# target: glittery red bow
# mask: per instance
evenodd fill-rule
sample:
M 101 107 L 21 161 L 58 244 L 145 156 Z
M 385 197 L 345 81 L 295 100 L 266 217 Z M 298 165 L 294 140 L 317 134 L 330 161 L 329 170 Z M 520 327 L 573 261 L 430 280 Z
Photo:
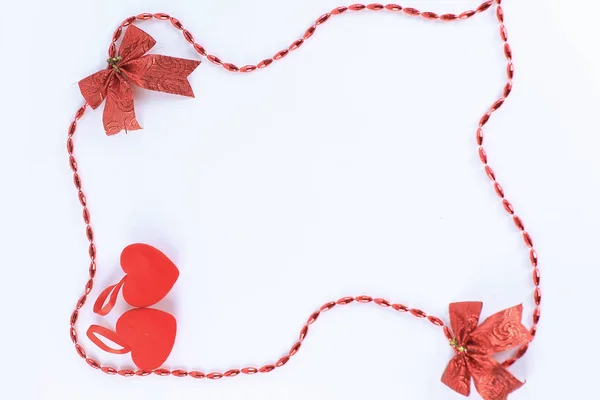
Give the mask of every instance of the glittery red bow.
M 490 316 L 478 327 L 482 306 L 482 302 L 463 302 L 450 304 L 450 321 L 454 336 L 450 343 L 457 355 L 451 360 L 442 377 L 442 382 L 457 392 L 465 396 L 469 396 L 471 379 L 473 378 L 477 391 L 484 400 L 506 400 L 509 394 L 521 387 L 524 383 L 515 378 L 509 371 L 490 355 L 529 343 L 533 337 L 521 322 L 522 316 L 522 305 L 510 308 Z
M 187 78 L 201 62 L 155 54 L 145 55 L 157 42 L 140 28 L 130 25 L 125 33 L 117 55 L 108 59 L 108 68 L 98 72 L 80 81 L 79 86 L 82 94 L 89 105 L 95 110 L 106 98 L 106 104 L 103 116 L 104 127 L 107 135 L 115 134 L 123 130 L 136 130 L 141 128 L 135 117 L 133 92 L 131 84 L 147 89 L 174 94 L 195 97 Z

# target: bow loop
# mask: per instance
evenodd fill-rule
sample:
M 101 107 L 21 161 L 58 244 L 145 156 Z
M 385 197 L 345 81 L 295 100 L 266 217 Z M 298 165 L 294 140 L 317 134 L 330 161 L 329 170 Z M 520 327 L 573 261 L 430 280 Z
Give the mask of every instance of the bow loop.
M 498 361 L 488 356 L 480 355 L 476 355 L 470 357 L 467 361 L 468 367 L 474 382 L 476 388 L 478 392 L 484 400 L 506 400 L 509 394 L 522 387 L 524 383 L 520 381 L 515 377 L 504 367 Z
M 123 64 L 120 67 L 123 73 L 127 78 L 131 82 L 137 86 L 145 89 L 186 96 L 189 97 L 194 97 L 193 91 L 187 78 L 197 67 L 201 63 L 198 61 L 190 60 L 160 55 L 151 54 L 133 60 Z
M 80 90 L 87 103 L 94 109 L 100 106 L 107 96 L 109 78 L 112 76 L 112 72 L 109 68 L 95 73 L 80 81 L 79 84 Z
M 475 330 L 478 324 L 483 304 L 482 302 L 462 302 L 458 303 L 452 303 L 449 307 L 449 311 L 451 326 L 458 344 L 465 345 L 468 335 Z
M 126 31 L 118 51 L 118 54 L 121 58 L 120 62 L 125 63 L 129 61 L 140 57 L 147 53 L 151 49 L 153 48 L 156 42 L 149 34 L 133 25 L 130 25 Z
M 529 342 L 532 338 L 530 333 L 521 322 L 523 305 L 519 305 L 499 312 L 489 317 L 469 335 L 469 345 L 475 352 L 486 354 L 495 354 Z

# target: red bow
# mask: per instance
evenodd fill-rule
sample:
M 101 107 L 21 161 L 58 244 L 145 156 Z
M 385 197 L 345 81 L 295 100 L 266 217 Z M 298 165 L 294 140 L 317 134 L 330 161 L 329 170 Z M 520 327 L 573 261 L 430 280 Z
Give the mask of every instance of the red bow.
M 515 378 L 507 369 L 490 355 L 529 343 L 533 337 L 521 322 L 522 316 L 522 305 L 516 306 L 497 313 L 488 318 L 478 327 L 482 306 L 481 302 L 450 303 L 450 321 L 454 336 L 450 343 L 457 355 L 451 360 L 442 377 L 442 382 L 457 392 L 465 396 L 469 396 L 472 376 L 478 392 L 484 400 L 506 400 L 509 394 L 521 387 L 524 383 Z
M 107 135 L 115 134 L 123 130 L 136 130 L 141 128 L 135 117 L 132 84 L 146 89 L 187 96 L 195 97 L 187 78 L 201 62 L 155 54 L 145 55 L 157 42 L 140 28 L 130 25 L 125 33 L 117 55 L 108 59 L 108 68 L 98 72 L 80 81 L 79 85 L 82 95 L 90 106 L 95 110 L 106 98 L 106 104 L 103 116 L 104 127 Z

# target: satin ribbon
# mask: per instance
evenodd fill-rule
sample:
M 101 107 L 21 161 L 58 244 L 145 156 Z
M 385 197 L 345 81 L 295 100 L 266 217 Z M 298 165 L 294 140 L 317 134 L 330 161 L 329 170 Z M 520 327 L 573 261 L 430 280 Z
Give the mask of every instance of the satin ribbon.
M 454 348 L 456 355 L 449 363 L 442 377 L 442 382 L 457 392 L 465 396 L 470 396 L 471 378 L 477 391 L 484 400 L 506 400 L 509 394 L 521 387 L 524 383 L 515 378 L 507 369 L 490 356 L 528 343 L 532 340 L 532 335 L 522 323 L 522 304 L 502 311 L 491 316 L 478 326 L 482 306 L 481 302 L 450 303 L 450 320 L 454 337 L 449 344 Z
M 134 112 L 134 99 L 132 85 L 151 90 L 185 96 L 194 97 L 193 91 L 187 78 L 199 65 L 200 61 L 191 60 L 155 54 L 144 55 L 157 43 L 149 34 L 131 24 L 125 33 L 117 55 L 108 59 L 108 68 L 91 75 L 79 82 L 81 93 L 89 105 L 95 110 L 106 99 L 106 104 L 103 115 L 103 123 L 107 135 L 113 135 L 123 130 L 127 131 L 141 129 Z
M 117 301 L 118 294 L 126 280 L 127 276 L 125 276 L 116 284 L 110 286 L 103 290 L 98 297 L 94 304 L 93 309 L 94 313 L 104 316 L 108 315 L 115 305 Z

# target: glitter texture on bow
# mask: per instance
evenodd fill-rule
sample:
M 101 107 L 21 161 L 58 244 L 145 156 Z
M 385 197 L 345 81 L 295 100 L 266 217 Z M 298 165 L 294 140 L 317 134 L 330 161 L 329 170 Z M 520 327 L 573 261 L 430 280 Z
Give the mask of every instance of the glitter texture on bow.
M 82 95 L 90 106 L 95 110 L 106 98 L 106 103 L 103 115 L 104 127 L 107 135 L 112 135 L 123 131 L 142 129 L 135 117 L 132 84 L 145 89 L 186 96 L 195 97 L 187 78 L 199 65 L 200 61 L 191 60 L 155 54 L 144 55 L 157 43 L 152 37 L 142 30 L 130 24 L 125 33 L 117 55 L 108 59 L 108 68 L 98 72 L 80 81 L 79 85 Z
M 450 303 L 450 321 L 454 337 L 450 341 L 450 345 L 454 348 L 456 355 L 449 363 L 442 377 L 442 382 L 457 392 L 465 396 L 470 396 L 471 377 L 476 389 L 484 400 L 506 400 L 509 394 L 521 387 L 524 383 L 515 378 L 509 371 L 491 356 L 491 355 L 531 342 L 532 336 L 522 323 L 522 304 L 502 311 L 491 316 L 478 326 L 482 306 L 481 302 Z

